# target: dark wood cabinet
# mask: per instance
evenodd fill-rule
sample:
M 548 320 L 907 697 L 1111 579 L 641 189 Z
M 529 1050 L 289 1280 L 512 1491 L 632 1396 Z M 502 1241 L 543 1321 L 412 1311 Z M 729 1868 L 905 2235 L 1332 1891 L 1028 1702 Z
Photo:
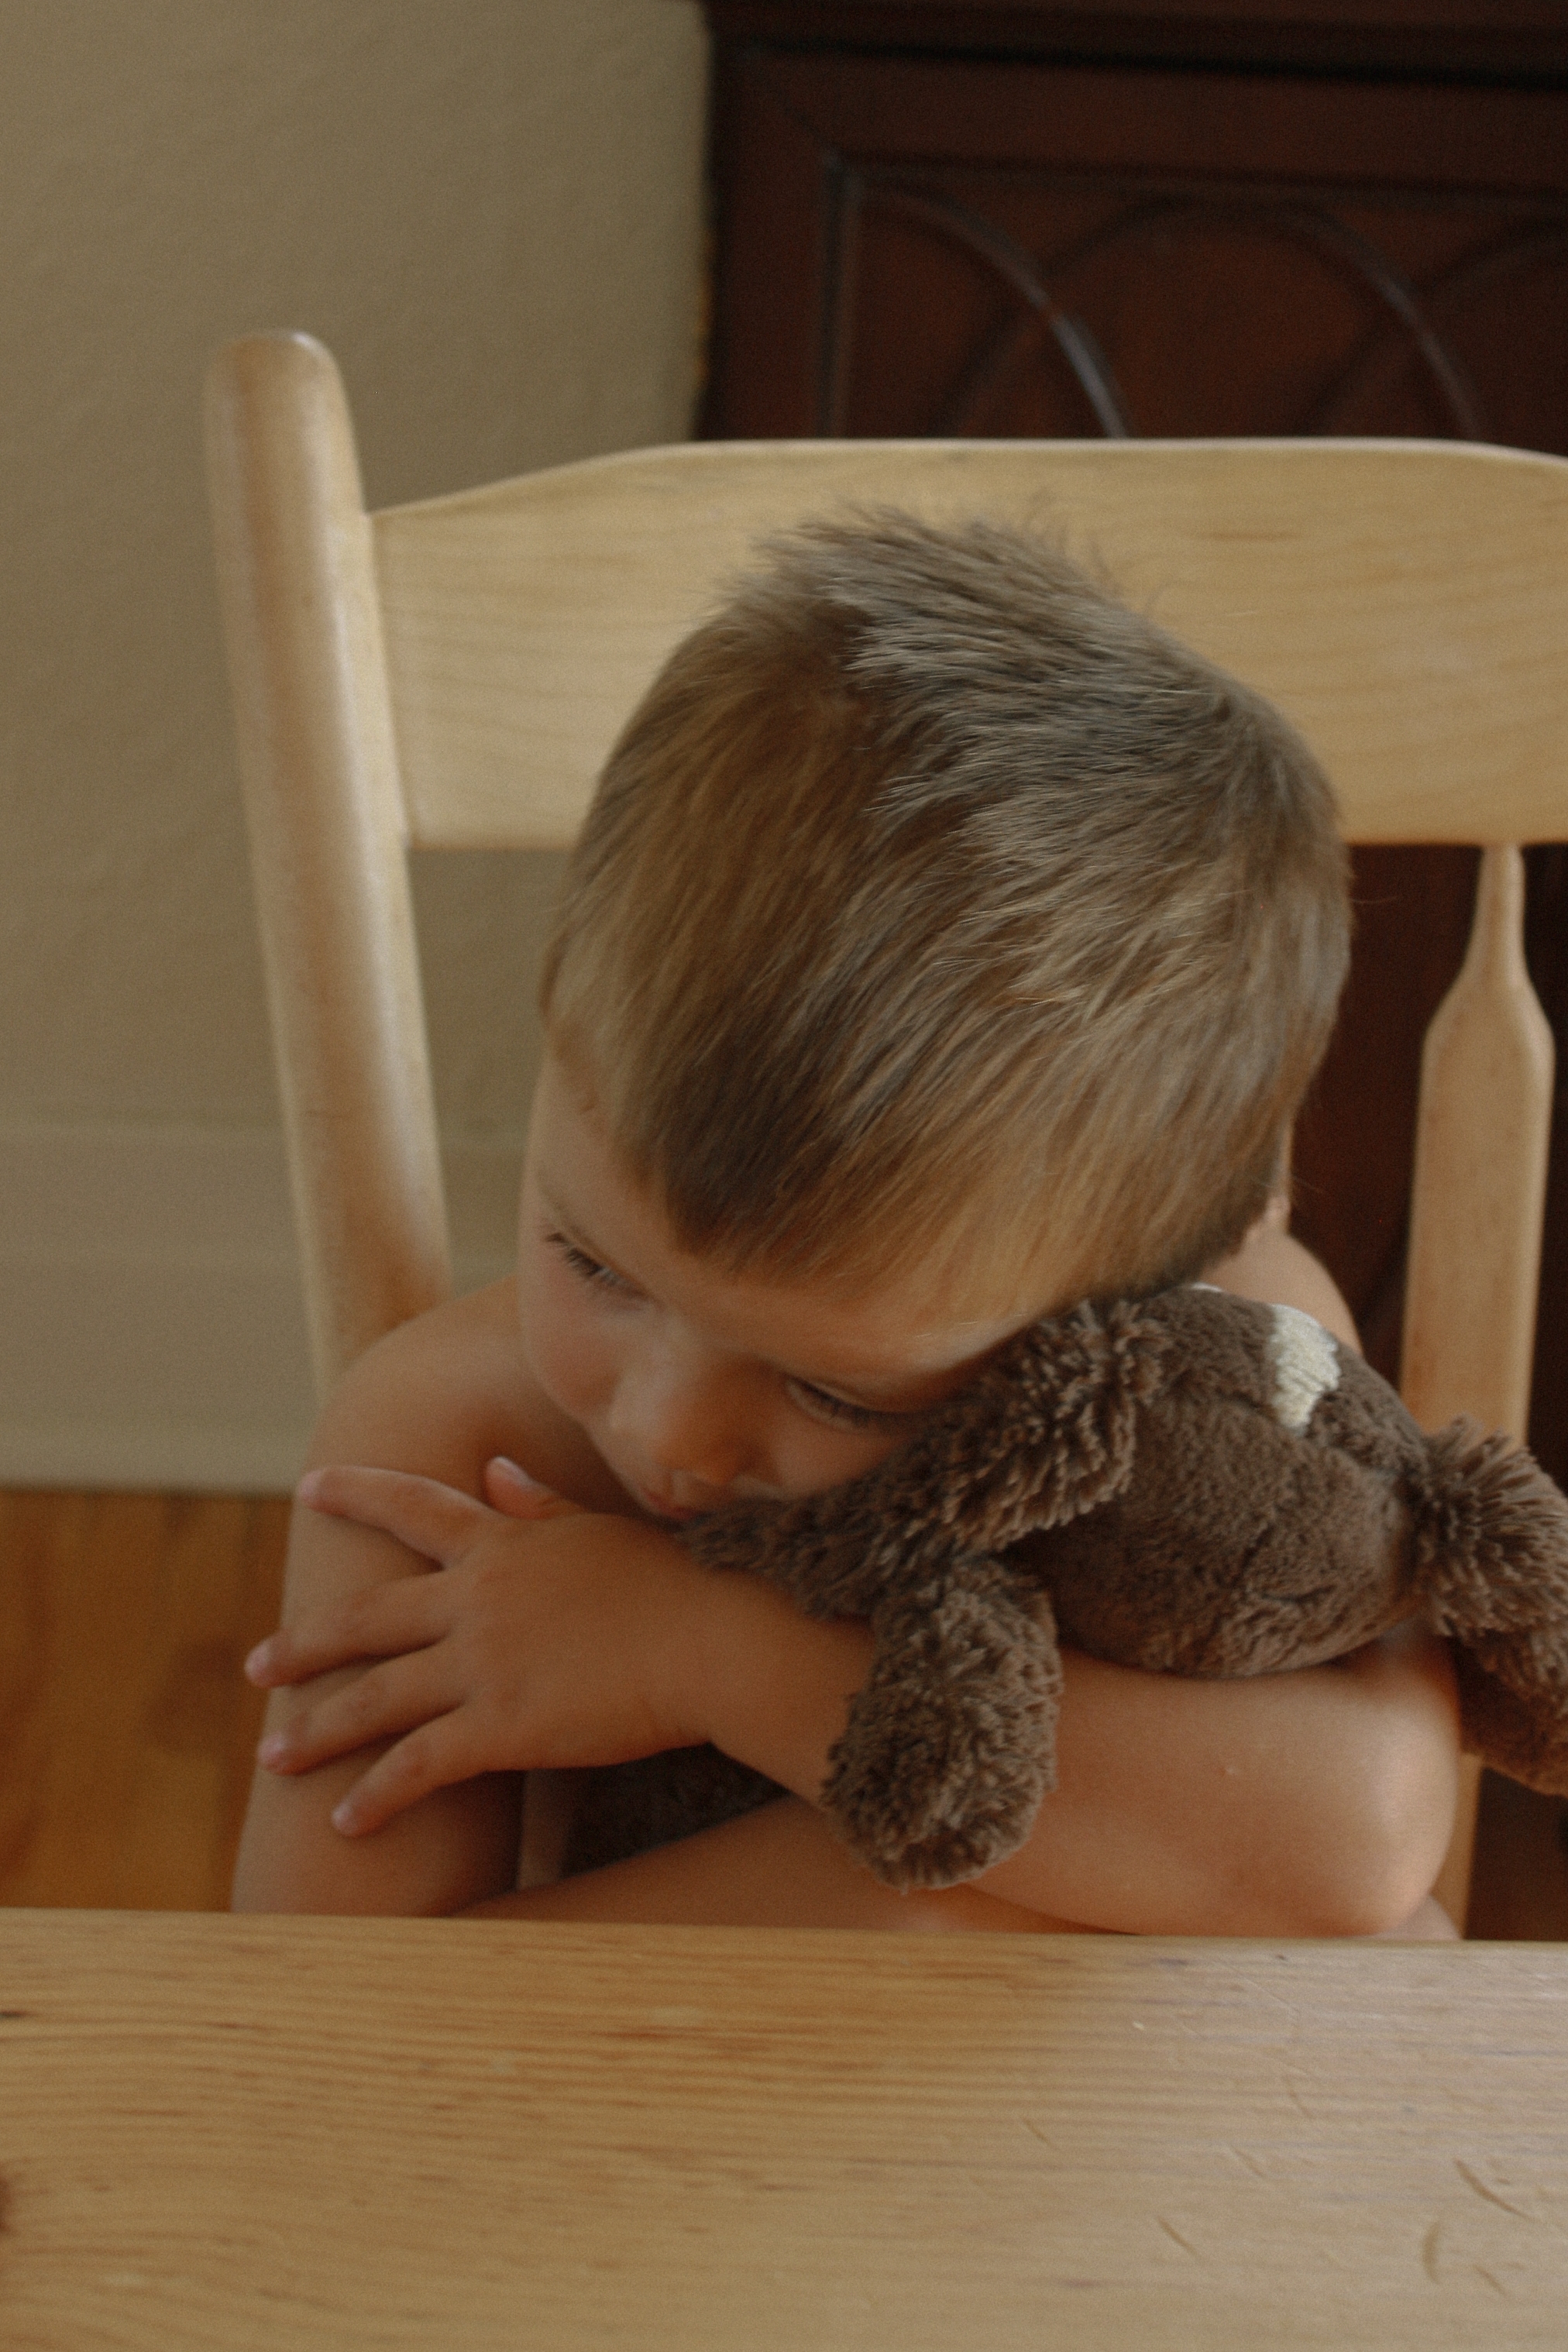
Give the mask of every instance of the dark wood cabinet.
M 1480 438 L 1568 454 L 1568 8 L 1537 4 L 1195 0 L 1185 5 L 783 5 L 783 0 L 708 0 L 714 41 L 714 302 L 704 429 L 712 436 L 1383 434 Z M 1463 950 L 1474 864 L 1469 853 L 1377 851 L 1357 859 L 1359 947 L 1346 1018 L 1299 1139 L 1299 1224 L 1341 1279 L 1383 1369 L 1395 1366 L 1419 1036 Z M 1557 1344 L 1568 1287 L 1568 1150 L 1554 1147 L 1532 1435 L 1548 1467 L 1568 1479 L 1568 1370 Z M 1568 1066 L 1568 852 L 1531 855 L 1530 955 Z

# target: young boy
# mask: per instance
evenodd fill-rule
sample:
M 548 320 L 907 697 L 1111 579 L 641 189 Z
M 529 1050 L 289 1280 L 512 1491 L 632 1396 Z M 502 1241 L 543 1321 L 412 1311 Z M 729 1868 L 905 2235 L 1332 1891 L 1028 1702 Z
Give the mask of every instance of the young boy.
M 1191 1683 L 1068 1656 L 1057 1787 L 1023 1849 L 973 1886 L 900 1896 L 871 1880 L 813 1805 L 870 1647 L 863 1626 L 806 1621 L 760 1580 L 699 1570 L 674 1538 L 678 1522 L 732 1496 L 813 1492 L 866 1470 L 1024 1323 L 1079 1300 L 1205 1277 L 1311 1313 L 1354 1340 L 1332 1284 L 1284 1232 L 1278 1187 L 1289 1124 L 1328 1037 L 1347 956 L 1343 862 L 1322 777 L 1277 715 L 1033 539 L 982 523 L 948 530 L 887 515 L 795 533 L 670 660 L 613 752 L 568 878 L 542 987 L 548 1051 L 531 1125 L 516 1278 L 405 1325 L 355 1364 L 321 1417 L 291 1539 L 282 1630 L 249 1663 L 274 1693 L 235 1885 L 239 1907 L 916 1927 L 1062 1927 L 1246 1934 L 1377 1932 L 1415 1915 L 1443 1856 L 1453 1804 L 1457 1718 L 1445 1652 L 1424 1637 L 1395 1637 L 1333 1667 L 1240 1683 Z M 550 1769 L 603 1765 L 708 1740 L 795 1792 L 732 1822 L 600 1870 L 541 1885 L 535 1799 Z M 520 1872 L 521 1773 L 535 1774 Z

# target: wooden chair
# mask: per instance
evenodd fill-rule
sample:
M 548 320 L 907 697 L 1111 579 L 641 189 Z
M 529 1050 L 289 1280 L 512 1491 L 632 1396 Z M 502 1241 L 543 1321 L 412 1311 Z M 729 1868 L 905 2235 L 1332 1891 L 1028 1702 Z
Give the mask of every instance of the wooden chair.
M 1478 843 L 1484 851 L 1468 957 L 1427 1034 L 1418 1129 L 1402 1386 L 1416 1418 L 1432 1426 L 1459 1412 L 1522 1435 L 1527 1412 L 1551 1098 L 1552 1039 L 1523 969 L 1521 844 L 1568 838 L 1568 461 L 1500 449 L 1415 442 L 782 443 L 687 446 L 608 457 L 375 515 L 363 511 L 349 413 L 332 359 L 307 337 L 263 334 L 230 344 L 214 362 L 207 400 L 210 467 L 239 748 L 316 1374 L 321 1390 L 377 1335 L 448 1294 L 449 1254 L 405 863 L 409 847 L 561 847 L 571 841 L 615 733 L 669 650 L 761 533 L 847 499 L 1054 520 L 1176 632 L 1279 701 L 1325 760 L 1352 841 Z M 1462 1916 L 1474 1818 L 1475 1776 L 1439 1893 Z

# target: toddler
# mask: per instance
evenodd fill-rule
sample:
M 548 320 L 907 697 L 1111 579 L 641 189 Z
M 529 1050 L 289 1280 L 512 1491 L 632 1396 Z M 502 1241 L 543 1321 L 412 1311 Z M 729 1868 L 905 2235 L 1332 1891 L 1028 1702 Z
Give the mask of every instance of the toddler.
M 800 1496 L 866 1471 L 1023 1324 L 1076 1303 L 1198 1278 L 1309 1310 L 1353 1344 L 1347 1311 L 1325 1274 L 1287 1236 L 1279 1184 L 1290 1122 L 1328 1038 L 1348 953 L 1344 866 L 1328 790 L 1307 749 L 1266 703 L 1137 615 L 1044 541 L 985 522 L 944 529 L 883 514 L 809 527 L 787 538 L 670 659 L 616 744 L 571 865 L 542 982 L 547 1052 L 531 1122 L 515 1277 L 404 1325 L 355 1364 L 322 1414 L 293 1521 L 282 1627 L 247 1665 L 273 1695 L 236 1879 L 239 1907 L 714 1921 L 1264 1934 L 1386 1931 L 1415 1914 L 1445 1851 L 1455 1786 L 1455 1699 L 1441 1645 L 1401 1635 L 1327 1668 L 1225 1685 L 1148 1675 L 1068 1655 L 1055 1790 L 1024 1848 L 970 1886 L 900 1895 L 873 1881 L 835 1840 L 813 1802 L 870 1650 L 863 1626 L 805 1620 L 760 1580 L 700 1570 L 675 1538 L 679 1522 L 737 1496 Z M 555 1876 L 574 1771 L 709 1741 L 793 1792 L 701 1834 L 594 1870 Z

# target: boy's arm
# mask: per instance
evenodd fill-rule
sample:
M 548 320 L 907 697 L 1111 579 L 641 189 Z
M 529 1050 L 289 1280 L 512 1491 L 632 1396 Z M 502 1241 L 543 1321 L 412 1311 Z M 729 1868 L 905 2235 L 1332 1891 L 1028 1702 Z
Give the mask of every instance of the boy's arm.
M 370 1840 L 350 1841 L 331 1827 L 331 1812 L 379 1750 L 361 1748 L 295 1779 L 256 1771 L 231 1893 L 237 1910 L 441 1916 L 512 1886 L 516 1878 L 521 1781 L 516 1774 L 492 1774 L 438 1790 Z M 436 1309 L 393 1332 L 350 1369 L 321 1415 L 308 1458 L 312 1465 L 346 1459 L 424 1474 L 474 1495 L 487 1456 L 521 1444 L 498 1402 L 515 1391 L 515 1308 L 509 1284 Z M 386 1533 L 295 1506 L 290 1528 L 281 1622 L 290 1627 L 355 1593 L 431 1572 L 428 1564 Z M 356 1685 L 364 1669 L 355 1664 L 319 1677 L 304 1689 L 276 1688 L 269 1696 L 265 1728 L 272 1734 L 330 1694 Z M 570 1493 L 577 1465 L 561 1455 L 545 1428 L 531 1466 Z
M 510 1794 L 491 1778 L 437 1791 L 366 1838 L 342 1838 L 328 1816 L 375 1751 L 338 1739 L 335 1759 L 286 1780 L 259 1775 L 235 1894 L 242 1906 L 302 1909 L 454 1910 L 499 1898 L 496 1908 L 575 1916 L 751 1917 L 760 1885 L 790 1918 L 823 1923 L 1022 1925 L 1011 1904 L 1042 1921 L 1176 1932 L 1343 1933 L 1394 1925 L 1411 1910 L 1435 1874 L 1447 1836 L 1456 1745 L 1451 1683 L 1440 1644 L 1388 1643 L 1342 1665 L 1263 1681 L 1208 1685 L 1143 1675 L 1069 1655 L 1059 1739 L 1061 1780 L 1025 1849 L 977 1887 L 918 1899 L 891 1895 L 855 1865 L 818 1816 L 804 1825 L 788 1806 L 563 1887 L 512 1896 Z M 813 1801 L 870 1653 L 863 1627 L 807 1622 L 757 1580 L 709 1576 L 657 1531 L 605 1517 L 575 1525 L 570 1577 L 556 1585 L 559 1626 L 577 1608 L 592 1549 L 601 1547 L 613 1612 L 584 1672 L 567 1677 L 568 1698 L 589 1696 L 620 1636 L 618 1609 L 658 1633 L 646 1646 L 651 1671 L 666 1682 L 652 1708 L 684 1738 L 706 1737 Z M 429 1362 L 420 1360 L 412 1415 L 361 1375 L 324 1422 L 314 1455 L 395 1461 L 476 1494 L 488 1444 L 482 1412 L 465 1417 L 455 1465 L 441 1468 L 426 1429 Z M 418 1573 L 414 1553 L 354 1524 L 301 1510 L 297 1591 L 302 1607 L 366 1582 Z M 279 1714 L 314 1708 L 331 1685 L 322 1678 L 274 1700 Z M 546 1450 L 531 1466 L 571 1493 L 570 1465 L 553 1465 Z M 531 1751 L 526 1723 L 509 1763 L 564 1760 Z M 433 1333 L 411 1327 L 425 1356 L 447 1325 L 428 1318 Z M 400 1334 L 384 1355 L 395 1365 L 413 1351 Z M 456 1362 L 433 1367 L 443 1395 Z
M 1067 1653 L 1058 1738 L 1058 1781 L 1022 1850 L 968 1887 L 903 1896 L 880 1886 L 854 1861 L 821 1814 L 781 1806 L 603 1872 L 479 1906 L 491 1915 L 776 1924 L 1029 1928 L 1068 1925 L 1129 1932 L 1253 1936 L 1358 1935 L 1394 1928 L 1415 1912 L 1439 1868 L 1452 1819 L 1456 1749 L 1452 1680 L 1442 1644 L 1398 1635 L 1336 1666 L 1223 1684 L 1144 1675 Z M 707 1600 L 704 1645 L 689 1661 L 715 1743 L 809 1800 L 823 1785 L 829 1749 L 869 1661 L 869 1637 L 859 1627 L 810 1622 L 754 1579 L 717 1578 Z
M 1395 1925 L 1415 1909 L 1438 1871 L 1452 1825 L 1457 1748 L 1454 1685 L 1444 1646 L 1418 1634 L 1398 1634 L 1336 1665 L 1285 1675 L 1206 1683 L 1143 1674 L 1067 1653 L 1058 1736 L 1058 1781 L 1022 1850 L 975 1882 L 977 1888 L 1049 1918 L 1129 1931 L 1251 1935 L 1369 1933 Z M 858 1628 L 805 1626 L 777 1595 L 744 1578 L 729 1578 L 719 1594 L 703 1667 L 710 1735 L 718 1745 L 805 1796 L 815 1797 L 870 1648 Z M 848 1635 L 858 1640 L 811 1643 L 806 1635 Z
M 897 1925 L 1058 1926 L 1235 1935 L 1371 1933 L 1397 1927 L 1415 1910 L 1438 1871 L 1451 1830 L 1457 1778 L 1458 1710 L 1452 1670 L 1443 1643 L 1406 1630 L 1333 1665 L 1280 1676 L 1205 1683 L 1146 1675 L 1068 1653 L 1058 1737 L 1058 1784 L 1023 1849 L 971 1887 L 936 1895 L 892 1896 L 853 1864 L 820 1819 L 790 1821 L 780 1807 L 678 1848 L 497 1906 L 547 1916 L 776 1917 Z M 807 1624 L 769 1590 L 746 1579 L 728 1579 L 707 1622 L 713 1644 L 702 1669 L 716 1743 L 809 1798 L 822 1786 L 826 1755 L 869 1659 L 869 1636 L 858 1626 Z M 1268 1217 L 1208 1279 L 1245 1296 L 1306 1308 L 1352 1346 L 1357 1340 L 1348 1309 L 1324 1269 L 1285 1232 L 1283 1214 Z
M 871 1654 L 864 1626 L 807 1620 L 761 1580 L 703 1570 L 657 1528 L 590 1514 L 531 1528 L 427 1481 L 334 1471 L 321 1502 L 398 1528 L 413 1548 L 450 1563 L 423 1594 L 406 1586 L 272 1648 L 268 1675 L 300 1682 L 347 1654 L 384 1656 L 343 1698 L 311 1701 L 286 1768 L 308 1789 L 331 1756 L 363 1769 L 368 1739 L 406 1729 L 395 1758 L 367 1776 L 356 1800 L 360 1846 L 374 1846 L 426 1790 L 503 1766 L 603 1762 L 707 1738 L 813 1801 Z M 1452 1810 L 1456 1748 L 1451 1681 L 1441 1645 L 1408 1636 L 1386 1642 L 1342 1664 L 1272 1677 L 1207 1683 L 1140 1674 L 1068 1654 L 1058 1739 L 1059 1780 L 1023 1851 L 965 1893 L 961 1925 L 982 1924 L 974 1906 L 994 1895 L 1046 1919 L 1129 1930 L 1250 1934 L 1375 1932 L 1411 1913 L 1439 1866 Z M 779 1827 L 757 1822 L 500 1907 L 538 1916 L 756 1917 L 752 1894 Z M 888 1896 L 832 1843 L 791 1832 L 789 1877 L 773 1895 L 799 1922 L 915 1924 L 952 1915 L 955 1898 Z

